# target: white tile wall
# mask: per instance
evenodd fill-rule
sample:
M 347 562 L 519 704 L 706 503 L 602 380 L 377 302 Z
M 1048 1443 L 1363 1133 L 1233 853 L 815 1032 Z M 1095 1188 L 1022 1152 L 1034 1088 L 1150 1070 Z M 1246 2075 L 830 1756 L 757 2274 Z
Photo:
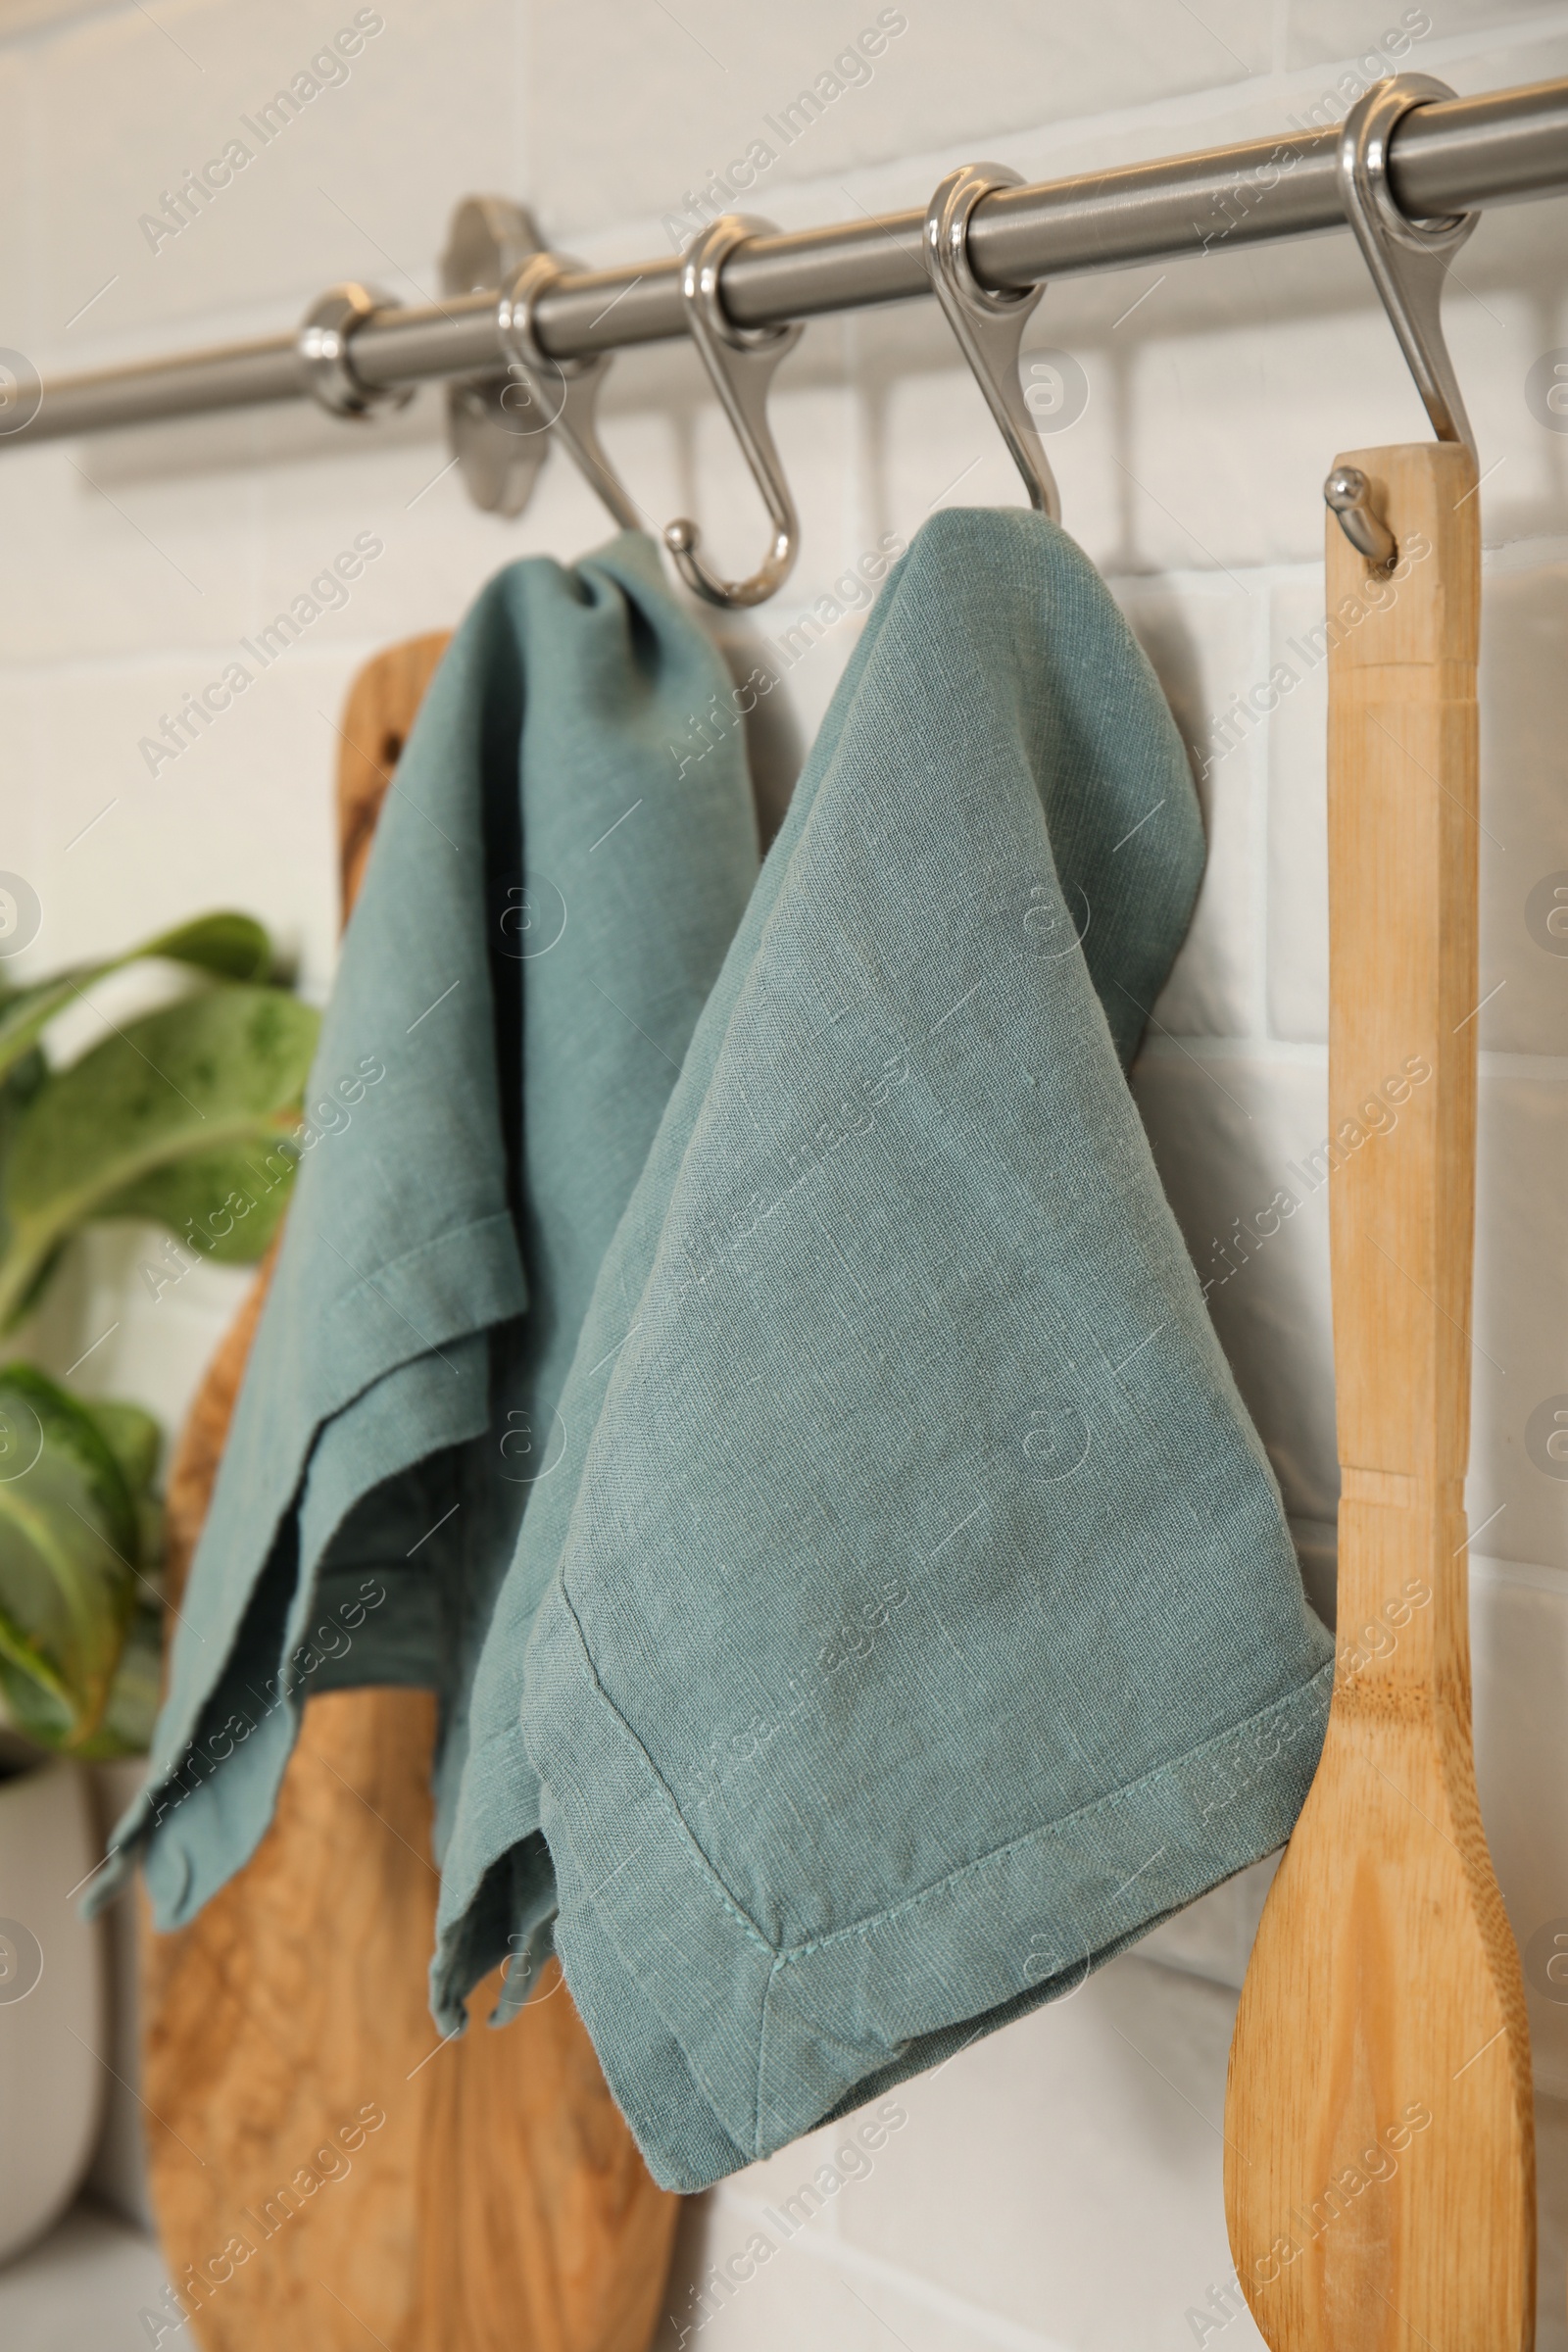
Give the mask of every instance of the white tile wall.
M 287 324 L 322 283 L 355 273 L 413 300 L 431 290 L 452 202 L 484 187 L 527 198 L 562 244 L 603 259 L 669 249 L 662 220 L 878 20 L 872 0 L 817 0 L 762 14 L 732 0 L 387 0 L 346 81 L 321 90 L 181 234 L 152 250 L 138 219 L 355 17 L 348 0 L 0 3 L 0 342 L 59 368 Z M 453 622 L 489 571 L 515 552 L 576 553 L 604 527 L 582 485 L 557 462 L 520 525 L 474 514 L 443 469 L 439 401 L 427 394 L 387 426 L 354 432 L 294 412 L 238 416 L 0 456 L 0 861 L 32 877 L 46 914 L 29 969 L 93 952 L 209 904 L 250 906 L 291 942 L 313 994 L 327 986 L 333 954 L 332 724 L 356 662 L 389 638 Z M 760 2230 L 778 2242 L 705 2333 L 719 2352 L 816 2342 L 948 2352 L 1180 2346 L 1226 2271 L 1217 2132 L 1231 2006 L 1233 1982 L 1256 1891 L 1245 1887 L 1164 1943 L 1165 1968 L 1136 1958 L 900 2093 L 903 2124 L 793 2236 L 764 2218 L 833 2156 L 829 2130 L 692 2206 L 663 2343 L 676 2347 L 703 2276 Z M 1523 1432 L 1541 1398 L 1567 1391 L 1568 964 L 1529 913 L 1537 884 L 1568 869 L 1568 443 L 1530 414 L 1523 379 L 1537 355 L 1568 343 L 1562 200 L 1489 217 L 1462 258 L 1449 330 L 1488 466 L 1483 910 L 1482 1143 L 1474 1475 L 1477 1727 L 1485 1809 L 1520 1937 L 1567 1912 L 1568 1488 L 1531 1461 Z M 1053 445 L 1071 525 L 1113 581 L 1200 760 L 1213 720 L 1300 644 L 1320 596 L 1321 477 L 1335 451 L 1422 429 L 1410 384 L 1346 240 L 1054 284 L 1030 328 L 1030 351 L 1066 348 L 1086 372 L 1089 407 Z M 1386 59 L 1479 90 L 1568 72 L 1568 6 L 1510 1 L 1166 0 L 907 2 L 867 78 L 845 67 L 817 121 L 777 149 L 745 203 L 795 225 L 918 201 L 953 162 L 992 154 L 1036 176 L 1255 135 L 1348 98 Z M 1296 688 L 1202 778 L 1211 862 L 1198 918 L 1141 1064 L 1138 1093 L 1172 1200 L 1211 1293 L 1215 1319 L 1320 1576 L 1337 1495 L 1323 1195 L 1261 1245 L 1246 1231 L 1323 1131 L 1326 970 L 1321 667 L 1303 660 Z M 921 308 L 812 326 L 780 382 L 775 423 L 806 520 L 803 564 L 785 599 L 729 632 L 737 648 L 781 635 L 886 531 L 908 537 L 935 504 L 1015 500 L 1010 468 L 937 318 Z M 207 1268 L 155 1303 L 135 1279 L 139 1235 L 101 1233 L 60 1285 L 35 1340 L 60 1367 L 118 1323 L 76 1378 L 86 1393 L 134 1392 L 174 1420 L 243 1283 Z M 690 354 L 646 352 L 617 366 L 606 432 L 652 518 L 697 512 L 725 563 L 751 564 L 759 514 Z M 359 584 L 178 763 L 149 777 L 136 748 L 147 727 L 365 528 L 385 543 Z M 1532 1994 L 1543 2091 L 1544 2342 L 1561 2347 L 1568 2101 L 1568 2009 Z M 816 724 L 859 625 L 850 611 L 792 668 L 768 756 L 776 767 Z
M 1278 1038 L 1326 1044 L 1328 1014 L 1327 811 L 1324 747 L 1327 712 L 1327 665 L 1309 632 L 1323 619 L 1322 571 L 1315 565 L 1302 576 L 1282 575 L 1273 592 L 1269 669 L 1279 662 L 1298 672 L 1298 681 L 1278 704 L 1267 728 L 1268 812 L 1267 944 L 1269 1026 Z M 1240 746 L 1221 755 L 1227 764 L 1244 756 Z
M 1266 932 L 1258 884 L 1264 835 L 1264 736 L 1260 721 L 1227 758 L 1213 757 L 1209 723 L 1267 673 L 1267 591 L 1215 570 L 1196 573 L 1186 569 L 1166 574 L 1157 587 L 1141 579 L 1122 588 L 1128 616 L 1162 682 L 1195 763 L 1208 846 L 1207 864 L 1184 953 L 1154 1010 L 1155 1035 L 1236 1037 L 1250 1036 L 1257 1028 Z
M 777 153 L 751 193 L 752 208 L 764 211 L 784 185 L 830 181 L 847 172 L 934 144 L 974 142 L 1247 78 L 1271 63 L 1273 11 L 1266 0 L 1208 0 L 1201 14 L 1112 0 L 1090 16 L 1065 8 L 1053 12 L 1049 40 L 1029 0 L 979 0 L 956 17 L 931 8 L 893 9 L 812 0 L 762 19 L 721 0 L 688 0 L 674 17 L 649 0 L 558 0 L 534 11 L 531 42 L 538 166 L 573 217 L 597 224 L 638 212 L 662 216 L 697 180 L 760 139 Z M 849 84 L 836 97 L 817 86 L 822 111 L 789 141 L 768 124 L 824 74 Z M 833 66 L 862 31 L 880 24 L 889 36 L 865 80 L 852 64 L 834 77 Z M 636 50 L 636 72 L 607 76 L 603 63 L 612 46 Z M 595 93 L 591 122 L 580 114 L 585 89 Z

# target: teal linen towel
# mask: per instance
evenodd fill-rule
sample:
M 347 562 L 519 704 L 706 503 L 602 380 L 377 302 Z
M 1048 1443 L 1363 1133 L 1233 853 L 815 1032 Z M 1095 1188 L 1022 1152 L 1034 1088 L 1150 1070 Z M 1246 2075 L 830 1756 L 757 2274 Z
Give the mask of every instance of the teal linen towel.
M 531 1506 L 475 1677 L 472 1740 L 446 1859 L 432 2005 L 450 2030 L 471 1985 L 510 1948 L 513 2009 L 553 1940 L 612 2089 L 662 2183 L 698 2189 L 1072 1985 L 1160 1918 L 1285 1840 L 1315 1768 L 1332 1669 L 1330 1640 L 1306 1607 L 1274 1479 L 1216 1343 L 1123 1075 L 1189 919 L 1203 858 L 1200 817 L 1180 743 L 1154 678 L 1101 578 L 1063 532 L 1033 514 L 943 512 L 924 526 L 868 618 L 696 1036 L 594 1296 L 561 1402 L 561 1461 Z
M 179 1926 L 248 1858 L 268 1826 L 306 1695 L 335 1684 L 432 1684 L 441 1694 L 440 1816 L 462 1765 L 470 1666 L 526 1503 L 553 1467 L 554 1409 L 600 1263 L 637 1177 L 699 1014 L 757 876 L 757 829 L 738 733 L 720 733 L 704 760 L 677 771 L 697 718 L 730 690 L 722 661 L 665 585 L 653 543 L 629 532 L 570 570 L 545 559 L 514 564 L 483 591 L 439 665 L 400 761 L 345 945 L 309 1092 L 306 1159 L 182 1611 L 146 1793 L 120 1824 L 95 1897 L 107 1900 L 140 1845 L 159 1926 Z

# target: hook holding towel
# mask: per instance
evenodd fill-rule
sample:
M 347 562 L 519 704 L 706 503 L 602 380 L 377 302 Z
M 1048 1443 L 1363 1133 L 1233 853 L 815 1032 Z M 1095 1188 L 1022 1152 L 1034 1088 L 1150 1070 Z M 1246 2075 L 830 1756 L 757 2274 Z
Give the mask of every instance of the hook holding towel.
M 580 267 L 547 251 L 529 256 L 502 288 L 497 307 L 497 331 L 522 398 L 537 410 L 537 429 L 558 432 L 583 475 L 613 517 L 625 529 L 643 528 L 646 519 L 611 464 L 597 435 L 596 408 L 610 357 L 604 354 L 564 361 L 554 358 L 538 343 L 533 315 L 539 298 L 568 270 Z
M 1389 179 L 1389 153 L 1396 128 L 1413 109 L 1456 95 L 1449 86 L 1434 77 L 1414 74 L 1392 76 L 1368 89 L 1348 112 L 1340 134 L 1338 166 L 1343 206 L 1440 442 L 1463 443 L 1476 458 L 1476 442 L 1442 328 L 1441 304 L 1449 263 L 1476 227 L 1480 215 L 1473 212 L 1432 220 L 1411 220 L 1396 203 Z M 1375 568 L 1389 568 L 1397 555 L 1393 536 L 1372 508 L 1370 486 L 1356 468 L 1339 468 L 1328 477 L 1324 495 L 1350 542 Z
M 793 569 L 799 539 L 798 516 L 767 419 L 766 397 L 775 369 L 804 332 L 800 321 L 751 330 L 735 324 L 725 312 L 719 285 L 723 264 L 734 248 L 752 236 L 777 233 L 771 223 L 735 214 L 719 217 L 695 238 L 684 258 L 681 284 L 688 327 L 743 450 L 773 525 L 773 540 L 762 565 L 747 579 L 726 583 L 712 573 L 699 556 L 700 527 L 690 518 L 677 518 L 665 527 L 664 542 L 686 586 L 712 605 L 732 609 L 756 606 L 774 595 Z
M 999 189 L 1022 184 L 1020 173 L 1001 165 L 962 166 L 945 177 L 934 193 L 926 214 L 923 246 L 925 263 L 934 291 L 1025 482 L 1033 508 L 1057 522 L 1061 515 L 1059 493 L 1035 420 L 1020 384 L 1019 355 L 1023 329 L 1045 291 L 1044 284 L 1001 291 L 984 288 L 974 276 L 968 254 L 968 229 L 974 209 L 983 198 Z

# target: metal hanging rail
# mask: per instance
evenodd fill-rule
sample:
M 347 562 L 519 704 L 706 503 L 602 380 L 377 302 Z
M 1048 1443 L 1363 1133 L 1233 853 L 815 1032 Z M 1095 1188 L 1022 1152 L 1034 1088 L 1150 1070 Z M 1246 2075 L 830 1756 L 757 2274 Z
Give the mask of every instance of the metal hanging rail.
M 981 283 L 1000 289 L 1346 228 L 1335 163 L 1339 132 L 1333 126 L 995 193 L 974 210 L 969 257 Z M 1568 78 L 1425 105 L 1401 122 L 1391 148 L 1390 178 L 1402 211 L 1420 220 L 1568 190 Z M 925 296 L 932 290 L 922 260 L 923 212 L 914 209 L 826 228 L 750 238 L 724 263 L 723 303 L 736 323 L 748 328 Z M 135 365 L 45 380 L 32 420 L 0 437 L 0 449 L 139 422 L 312 397 L 294 331 Z M 534 325 L 541 347 L 561 361 L 685 335 L 678 258 L 668 256 L 632 268 L 564 274 L 539 302 Z M 353 335 L 353 372 L 367 386 L 386 391 L 435 379 L 504 374 L 495 292 L 456 296 L 437 306 L 375 311 Z

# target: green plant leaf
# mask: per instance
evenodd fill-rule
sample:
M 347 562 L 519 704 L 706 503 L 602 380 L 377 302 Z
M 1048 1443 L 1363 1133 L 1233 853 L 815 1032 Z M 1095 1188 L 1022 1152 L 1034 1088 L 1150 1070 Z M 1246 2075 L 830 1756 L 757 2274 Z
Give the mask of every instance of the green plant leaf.
M 135 1404 L 119 1400 L 96 1399 L 83 1407 L 100 1431 L 116 1460 L 133 1502 L 138 1503 L 151 1488 L 162 1446 L 162 1430 L 155 1416 Z
M 128 1627 L 103 1716 L 97 1730 L 79 1741 L 71 1751 L 85 1761 L 106 1760 L 148 1752 L 161 1699 L 163 1613 L 160 1607 L 139 1598 Z
M 185 1161 L 274 1142 L 282 1114 L 298 1098 L 309 1070 L 319 1021 L 314 1010 L 277 989 L 235 984 L 198 994 L 127 1024 L 68 1068 L 51 1076 L 16 1121 L 0 1186 L 7 1240 L 0 1261 L 0 1330 L 14 1319 L 45 1261 L 65 1237 L 155 1173 Z
M 17 1726 L 46 1745 L 75 1750 L 96 1732 L 105 1711 L 135 1600 L 141 1538 L 137 1507 L 113 1449 L 92 1414 L 34 1367 L 14 1363 L 0 1370 L 0 1688 Z
M 31 1100 L 47 1081 L 48 1065 L 41 1051 L 34 1047 L 26 1050 L 0 1077 L 0 1166 L 2 1166 L 18 1122 Z
M 131 952 L 133 956 L 152 956 L 180 961 L 227 980 L 263 983 L 273 966 L 273 950 L 268 930 L 255 918 L 233 910 L 217 910 L 161 933 Z
M 0 996 L 0 1078 L 35 1047 L 44 1028 L 97 980 L 135 961 L 152 957 L 176 961 L 228 981 L 258 982 L 272 968 L 272 946 L 264 926 L 239 912 L 220 911 L 166 931 L 110 958 L 74 966 L 42 982 Z
M 156 1298 L 184 1272 L 197 1252 L 220 1263 L 250 1263 L 261 1256 L 272 1238 L 290 1195 L 298 1163 L 297 1153 L 277 1129 L 247 1146 L 195 1154 L 152 1171 L 93 1210 L 94 1219 L 135 1218 L 164 1223 L 178 1237 L 185 1256 L 172 1252 L 167 1262 L 147 1261 L 142 1274 Z

